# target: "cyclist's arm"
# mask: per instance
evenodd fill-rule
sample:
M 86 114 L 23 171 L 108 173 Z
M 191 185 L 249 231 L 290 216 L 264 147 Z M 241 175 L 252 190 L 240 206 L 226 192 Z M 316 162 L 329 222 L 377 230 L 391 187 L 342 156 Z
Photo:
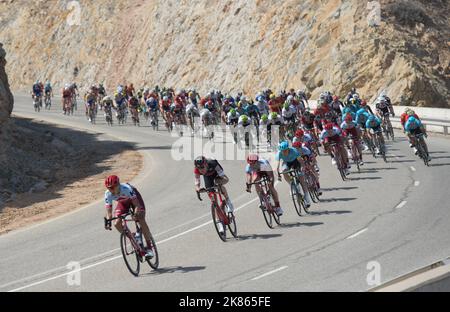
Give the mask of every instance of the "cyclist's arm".
M 196 192 L 198 192 L 200 189 L 201 182 L 200 181 L 200 175 L 198 174 L 194 174 L 194 180 Z

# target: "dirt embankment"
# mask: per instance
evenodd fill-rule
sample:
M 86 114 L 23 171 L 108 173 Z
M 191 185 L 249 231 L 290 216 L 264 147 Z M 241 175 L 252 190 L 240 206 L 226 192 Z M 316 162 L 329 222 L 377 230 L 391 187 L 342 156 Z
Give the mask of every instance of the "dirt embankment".
M 71 211 L 94 201 L 101 199 L 104 192 L 103 180 L 108 174 L 118 174 L 123 181 L 129 181 L 134 178 L 141 169 L 143 160 L 141 154 L 133 149 L 132 145 L 103 137 L 99 140 L 98 135 L 62 128 L 48 124 L 33 122 L 29 120 L 16 118 L 11 120 L 13 131 L 9 132 L 10 144 L 5 150 L 8 156 L 5 164 L 1 164 L 0 171 L 0 195 L 3 200 L 3 205 L 0 201 L 0 234 Z

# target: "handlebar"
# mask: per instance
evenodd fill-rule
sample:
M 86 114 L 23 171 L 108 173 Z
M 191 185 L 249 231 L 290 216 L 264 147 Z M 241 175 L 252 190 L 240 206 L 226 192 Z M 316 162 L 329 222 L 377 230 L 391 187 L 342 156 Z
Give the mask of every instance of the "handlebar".
M 218 186 L 216 185 L 210 188 L 202 188 L 198 191 L 196 192 L 197 194 L 198 199 L 201 201 L 202 201 L 202 199 L 200 195 L 202 193 L 217 192 L 217 190 Z

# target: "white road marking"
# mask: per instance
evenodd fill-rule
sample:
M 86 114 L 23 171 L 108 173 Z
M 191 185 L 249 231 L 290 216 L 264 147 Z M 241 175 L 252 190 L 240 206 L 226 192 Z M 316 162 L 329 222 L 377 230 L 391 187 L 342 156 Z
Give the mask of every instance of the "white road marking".
M 289 266 L 283 266 L 281 267 L 276 269 L 263 274 L 252 279 L 253 280 L 257 280 L 272 274 L 278 272 L 287 268 Z
M 415 181 L 414 183 L 414 187 L 415 185 L 416 187 L 420 185 L 420 181 Z
M 410 166 L 410 168 L 414 173 L 416 170 L 416 168 L 412 166 Z
M 14 292 L 18 291 L 54 280 L 68 275 L 74 273 L 71 271 L 59 275 L 42 280 L 8 291 L 9 292 Z M 212 220 L 183 232 L 175 235 L 166 239 L 157 242 L 157 244 L 162 244 L 171 240 L 179 237 L 201 228 L 207 225 L 212 223 Z M 81 271 L 112 261 L 117 259 L 122 258 L 122 255 L 118 255 L 90 265 L 81 268 L 79 271 Z M 253 199 L 235 209 L 237 211 L 259 199 L 258 197 Z
M 407 201 L 403 201 L 394 208 L 399 209 L 406 205 Z
M 366 229 L 363 229 L 348 237 L 345 239 L 351 239 L 363 233 L 368 230 L 368 228 L 364 228 Z

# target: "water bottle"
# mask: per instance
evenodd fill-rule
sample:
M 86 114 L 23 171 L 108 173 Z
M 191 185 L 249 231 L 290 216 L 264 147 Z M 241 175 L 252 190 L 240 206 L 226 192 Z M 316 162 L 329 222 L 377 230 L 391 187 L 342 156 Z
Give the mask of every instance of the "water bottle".
M 141 246 L 143 245 L 142 240 L 141 234 L 138 230 L 135 234 L 135 239 L 138 245 Z

